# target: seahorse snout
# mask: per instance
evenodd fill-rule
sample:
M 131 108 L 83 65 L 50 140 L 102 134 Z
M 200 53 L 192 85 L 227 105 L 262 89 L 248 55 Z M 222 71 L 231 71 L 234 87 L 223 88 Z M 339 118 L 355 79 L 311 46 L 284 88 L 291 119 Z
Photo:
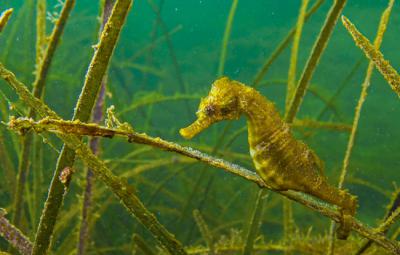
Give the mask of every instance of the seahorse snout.
M 180 129 L 179 133 L 182 136 L 186 139 L 190 139 L 192 138 L 207 128 L 213 123 L 210 119 L 206 118 L 198 118 L 197 120 L 187 127 L 185 128 Z

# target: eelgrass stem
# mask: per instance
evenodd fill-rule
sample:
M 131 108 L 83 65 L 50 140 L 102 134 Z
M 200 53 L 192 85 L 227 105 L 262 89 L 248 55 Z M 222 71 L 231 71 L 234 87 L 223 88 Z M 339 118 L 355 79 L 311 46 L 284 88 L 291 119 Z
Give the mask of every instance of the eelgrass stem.
M 348 0 L 335 0 L 326 18 L 325 22 L 315 43 L 300 79 L 297 84 L 296 89 L 290 104 L 289 109 L 285 117 L 286 122 L 291 123 L 294 119 L 298 111 L 314 72 L 323 53 L 327 45 L 334 28 L 341 13 L 347 1 Z
M 253 212 L 252 213 L 249 224 L 249 229 L 248 231 L 243 249 L 242 255 L 249 255 L 253 254 L 254 244 L 254 242 L 257 236 L 261 223 L 264 209 L 264 205 L 267 195 L 268 190 L 266 189 L 260 189 L 258 192 Z
M 193 212 L 193 216 L 201 234 L 207 245 L 210 251 L 209 252 L 210 255 L 214 255 L 215 253 L 214 243 L 214 239 L 209 228 L 199 210 L 197 209 L 196 208 Z
M 70 13 L 75 3 L 75 0 L 67 0 L 65 2 L 59 18 L 54 26 L 48 46 L 42 58 L 42 53 L 38 47 L 36 57 L 41 60 L 41 61 L 36 72 L 36 77 L 33 86 L 33 94 L 35 97 L 40 98 L 44 89 L 47 76 L 54 54 Z M 23 210 L 23 195 L 25 188 L 25 182 L 28 174 L 31 149 L 33 138 L 32 134 L 28 133 L 22 137 L 21 155 L 20 153 L 17 178 L 17 184 L 15 192 L 13 211 L 13 224 L 19 228 Z M 35 114 L 34 110 L 31 108 L 28 116 L 34 118 Z M 43 33 L 43 28 L 38 28 L 38 33 Z
M 296 80 L 297 62 L 299 46 L 304 23 L 305 19 L 305 16 L 309 0 L 302 0 L 301 3 L 293 41 L 291 52 L 288 76 L 286 96 L 285 103 L 285 111 L 289 110 L 290 103 L 293 97 L 296 87 Z M 293 211 L 291 201 L 283 198 L 283 222 L 284 242 L 288 243 L 290 240 L 293 233 L 294 228 Z M 285 251 L 285 255 L 290 255 L 290 251 Z M 258 206 L 262 206 L 262 204 L 257 203 Z M 246 253 L 250 255 L 250 252 Z
M 125 206 L 153 235 L 158 242 L 162 246 L 172 254 L 185 255 L 186 253 L 179 241 L 162 225 L 158 221 L 156 217 L 145 207 L 137 196 L 133 188 L 120 178 L 114 175 L 107 167 L 104 162 L 98 159 L 86 145 L 81 142 L 81 138 L 73 135 L 58 134 L 65 144 L 65 148 L 69 147 L 69 155 L 65 155 L 69 158 L 71 154 L 75 156 L 75 153 L 85 162 L 87 166 L 91 168 L 95 176 L 105 183 L 111 190 L 121 201 Z M 30 107 L 34 108 L 37 114 L 43 117 L 49 117 L 60 120 L 59 116 L 40 100 L 32 95 L 22 83 L 16 79 L 15 75 L 8 70 L 0 63 L 0 77 L 6 80 L 9 85 L 13 88 L 21 99 Z M 39 243 L 37 254 L 45 254 L 47 249 L 43 245 L 48 245 L 51 234 L 46 237 L 49 238 L 42 241 L 45 243 Z M 61 168 L 60 174 L 55 177 L 60 184 L 62 189 L 66 188 L 59 178 L 61 171 L 68 167 Z M 46 223 L 51 222 L 53 229 L 55 218 L 44 222 Z M 112 21 L 113 13 L 110 18 Z M 41 219 L 43 225 L 43 216 Z M 58 199 L 56 202 L 61 203 Z M 33 249 L 35 253 L 35 245 Z M 79 124 L 79 121 L 74 122 Z
M 92 171 L 89 167 L 86 172 L 86 180 L 82 203 L 81 221 L 80 224 L 78 240 L 77 245 L 77 250 L 76 254 L 81 255 L 85 254 L 87 244 L 89 241 L 89 225 L 91 209 L 92 208 L 93 184 L 94 176 Z M 103 112 L 105 97 L 105 93 L 107 81 L 107 75 L 105 75 L 102 81 L 102 83 L 96 104 L 93 113 L 92 121 L 95 123 L 100 123 L 103 117 Z M 100 30 L 99 37 L 103 29 L 111 14 L 112 9 L 115 2 L 114 0 L 106 0 L 101 4 L 103 4 L 102 8 Z M 100 148 L 100 142 L 98 137 L 91 137 L 89 140 L 89 146 L 92 151 L 95 155 L 98 155 Z
M 368 89 L 370 85 L 371 76 L 374 69 L 374 64 L 371 60 L 368 65 L 365 77 L 363 82 L 361 86 L 362 87 L 359 99 L 355 109 L 355 112 L 352 127 L 347 146 L 344 158 L 340 176 L 338 184 L 338 188 L 342 190 L 348 170 L 350 159 L 354 145 L 358 127 L 360 117 L 362 108 L 367 96 Z M 388 6 L 382 14 L 374 43 L 374 48 L 379 49 L 380 48 L 387 25 L 391 12 L 395 0 L 390 0 Z M 334 232 L 335 224 L 333 221 L 331 224 L 330 233 L 329 254 L 334 254 Z
M 400 97 L 400 76 L 397 72 L 384 57 L 382 53 L 372 45 L 366 37 L 362 35 L 352 23 L 344 16 L 342 16 L 342 22 L 345 27 L 351 35 L 357 46 L 361 48 L 366 56 L 372 61 L 373 61 L 378 70 L 389 84 L 394 92 Z
M 81 94 L 76 105 L 73 120 L 78 119 L 84 121 L 88 121 L 96 100 L 102 81 L 118 39 L 121 30 L 127 15 L 132 4 L 132 0 L 118 0 L 115 5 L 110 18 L 107 23 L 103 32 L 99 43 L 89 67 Z M 75 158 L 75 152 L 64 145 L 58 159 L 56 167 L 50 186 L 48 195 L 35 238 L 35 242 L 32 255 L 46 254 L 48 249 L 53 232 L 54 226 L 56 222 L 59 210 L 63 201 L 65 185 L 59 179 L 60 174 L 65 168 L 73 166 Z
M 286 109 L 288 109 L 290 103 L 293 96 L 295 90 L 296 80 L 297 63 L 299 46 L 302 32 L 305 19 L 306 12 L 309 1 L 310 0 L 302 0 L 301 4 L 295 32 L 293 40 L 293 43 L 291 51 L 290 62 L 289 68 L 287 85 L 286 102 Z
M 224 69 L 226 60 L 227 50 L 229 40 L 231 33 L 233 22 L 235 15 L 238 3 L 238 0 L 232 0 L 232 2 L 224 32 L 221 48 L 221 52 L 220 55 L 218 68 L 217 73 L 217 77 L 221 77 L 224 73 Z

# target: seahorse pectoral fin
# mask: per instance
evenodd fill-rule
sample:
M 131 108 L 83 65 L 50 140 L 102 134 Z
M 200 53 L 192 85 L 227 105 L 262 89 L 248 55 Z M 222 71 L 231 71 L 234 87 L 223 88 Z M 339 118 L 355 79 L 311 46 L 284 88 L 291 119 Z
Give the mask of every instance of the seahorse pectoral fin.
M 185 128 L 180 129 L 179 134 L 180 132 L 180 135 L 187 139 L 191 139 L 192 138 L 201 132 L 205 129 L 209 127 L 213 122 L 208 118 L 198 118 L 197 120 L 187 127 Z
M 317 155 L 314 151 L 310 150 L 311 155 L 312 159 L 313 163 L 314 161 L 315 167 L 316 169 L 321 176 L 324 176 L 324 167 L 325 169 L 324 163 Z

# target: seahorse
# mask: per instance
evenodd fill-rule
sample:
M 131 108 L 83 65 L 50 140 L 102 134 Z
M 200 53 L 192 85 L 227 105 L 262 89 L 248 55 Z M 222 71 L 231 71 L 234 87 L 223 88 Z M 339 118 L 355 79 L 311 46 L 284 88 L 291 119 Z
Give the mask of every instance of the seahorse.
M 341 219 L 340 225 L 337 230 L 337 238 L 346 240 L 351 229 L 350 219 L 356 214 L 357 198 L 345 190 L 339 189 L 329 184 L 323 172 L 323 163 L 315 153 L 304 143 L 296 139 L 291 132 L 289 126 L 280 116 L 273 103 L 267 99 L 256 90 L 237 81 L 231 80 L 225 76 L 214 82 L 208 95 L 201 100 L 197 113 L 197 120 L 187 127 L 180 130 L 180 134 L 185 138 L 190 139 L 207 128 L 214 123 L 224 120 L 232 120 L 239 119 L 242 114 L 247 117 L 248 137 L 250 152 L 256 171 L 268 186 L 275 190 L 283 191 L 291 190 L 305 193 L 336 206 L 340 207 Z

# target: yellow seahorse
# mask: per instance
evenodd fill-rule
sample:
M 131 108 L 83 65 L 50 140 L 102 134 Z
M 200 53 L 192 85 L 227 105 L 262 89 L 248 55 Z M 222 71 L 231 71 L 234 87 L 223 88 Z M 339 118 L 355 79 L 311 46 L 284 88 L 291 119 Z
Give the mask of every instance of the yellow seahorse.
M 197 114 L 197 120 L 189 126 L 180 130 L 180 134 L 185 138 L 190 139 L 214 123 L 223 120 L 239 119 L 242 113 L 248 118 L 248 138 L 250 151 L 256 170 L 267 185 L 276 190 L 291 190 L 303 192 L 339 207 L 342 216 L 342 220 L 337 232 L 338 239 L 347 239 L 351 228 L 350 219 L 356 212 L 357 202 L 356 197 L 344 190 L 340 190 L 329 184 L 323 173 L 322 162 L 314 152 L 304 143 L 294 138 L 287 123 L 283 121 L 273 103 L 269 101 L 254 89 L 236 81 L 224 77 L 215 81 L 207 97 L 201 100 Z

